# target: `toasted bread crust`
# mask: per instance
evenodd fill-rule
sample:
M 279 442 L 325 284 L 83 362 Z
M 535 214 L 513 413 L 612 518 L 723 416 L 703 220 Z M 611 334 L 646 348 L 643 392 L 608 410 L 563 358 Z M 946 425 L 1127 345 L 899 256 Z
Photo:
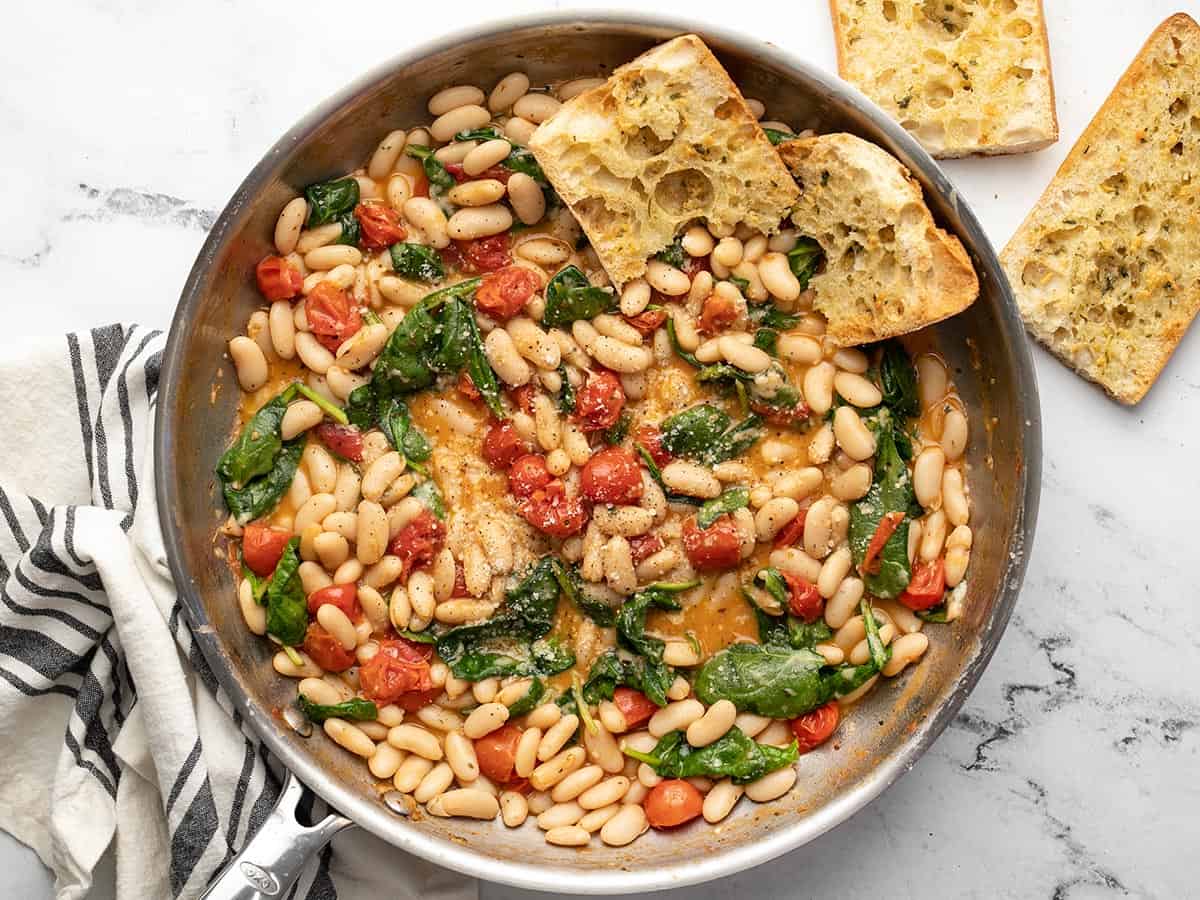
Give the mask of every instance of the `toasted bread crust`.
M 733 81 L 702 41 L 694 35 L 684 35 L 658 46 L 613 72 L 609 80 L 569 101 L 536 131 L 529 145 L 554 188 L 575 214 L 610 278 L 619 285 L 643 274 L 647 259 L 667 246 L 685 224 L 700 217 L 717 226 L 732 227 L 742 222 L 767 234 L 776 231 L 799 192 Z
M 970 259 L 958 238 L 937 227 L 923 198 L 920 186 L 899 161 L 877 146 L 850 134 L 830 134 L 782 143 L 780 154 L 802 189 L 791 219 L 801 233 L 817 240 L 825 254 L 824 268 L 809 283 L 815 293 L 814 306 L 828 318 L 827 337 L 842 345 L 869 343 L 917 330 L 963 311 L 978 297 L 978 280 Z
M 1155 29 L 1108 96 L 1001 255 L 1028 330 L 1077 373 L 1101 385 L 1114 399 L 1126 404 L 1138 403 L 1157 379 L 1200 308 L 1200 224 L 1195 209 L 1200 200 L 1200 143 L 1191 124 L 1200 108 L 1200 26 L 1184 13 L 1169 17 Z

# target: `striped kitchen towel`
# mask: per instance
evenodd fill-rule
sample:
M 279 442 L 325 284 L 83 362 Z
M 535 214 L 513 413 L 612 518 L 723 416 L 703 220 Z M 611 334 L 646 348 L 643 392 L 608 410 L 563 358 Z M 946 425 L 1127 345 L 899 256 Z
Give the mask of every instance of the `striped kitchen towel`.
M 110 326 L 21 349 L 0 362 L 0 406 L 5 410 L 5 435 L 0 444 L 0 755 L 0 827 L 34 849 L 55 875 L 58 898 L 82 898 L 89 892 L 94 867 L 110 845 L 116 853 L 116 898 L 195 898 L 263 820 L 279 794 L 279 770 L 217 685 L 194 644 L 167 570 L 153 491 L 152 424 L 164 335 L 137 327 Z M 308 866 L 288 898 L 448 898 L 468 900 L 478 893 L 474 882 L 409 856 L 358 830 L 345 833 Z

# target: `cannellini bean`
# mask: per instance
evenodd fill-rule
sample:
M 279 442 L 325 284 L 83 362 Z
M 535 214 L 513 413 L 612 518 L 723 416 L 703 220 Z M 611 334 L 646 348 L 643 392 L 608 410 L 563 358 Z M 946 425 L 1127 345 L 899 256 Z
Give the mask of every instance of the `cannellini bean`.
M 337 606 L 331 603 L 324 603 L 318 609 L 316 615 L 317 622 L 329 632 L 341 645 L 347 651 L 353 650 L 358 644 L 358 635 L 353 623 L 346 614 Z
M 443 759 L 443 751 L 440 743 L 435 735 L 421 727 L 416 725 L 405 723 L 391 728 L 388 733 L 387 742 L 397 749 L 403 750 L 433 761 L 437 761 Z
M 834 451 L 835 439 L 832 427 L 829 423 L 825 423 L 812 434 L 808 447 L 808 454 L 809 462 L 814 465 L 820 465 L 828 462 Z
M 882 400 L 882 392 L 876 385 L 862 375 L 847 371 L 838 371 L 834 378 L 834 386 L 837 393 L 854 406 L 861 408 L 869 408 L 878 405 Z
M 726 335 L 719 338 L 719 346 L 722 354 L 729 363 L 747 372 L 754 373 L 764 372 L 771 366 L 771 358 L 765 351 L 737 340 L 733 335 Z
M 849 406 L 842 406 L 835 411 L 833 423 L 834 434 L 838 444 L 851 458 L 857 461 L 865 460 L 874 455 L 876 443 L 875 437 L 862 421 L 857 412 Z
M 446 217 L 436 202 L 426 197 L 412 197 L 404 203 L 403 213 L 405 218 L 421 230 L 430 245 L 438 249 L 446 247 L 449 243 L 450 239 Z
M 514 791 L 506 791 L 501 793 L 498 799 L 501 817 L 506 827 L 517 828 L 525 822 L 529 814 L 529 805 L 524 795 Z
M 681 240 L 681 244 L 684 250 L 690 257 L 697 258 L 708 256 L 713 250 L 715 243 L 711 234 L 703 225 L 694 225 L 687 229 Z
M 755 527 L 758 540 L 765 542 L 771 541 L 780 531 L 799 514 L 799 504 L 794 500 L 788 497 L 774 497 L 763 505 L 755 515 Z
M 946 454 L 940 446 L 928 447 L 919 454 L 914 464 L 913 473 L 913 487 L 918 501 L 924 508 L 935 509 L 940 506 L 943 475 L 945 470 Z
M 482 207 L 494 204 L 504 196 L 506 188 L 503 183 L 494 179 L 476 179 L 455 186 L 448 191 L 447 198 L 453 204 L 466 207 Z M 510 145 L 504 142 L 506 147 Z
M 330 717 L 324 721 L 323 727 L 327 735 L 345 749 L 361 757 L 369 759 L 375 752 L 375 743 L 358 727 L 342 719 Z
M 499 204 L 461 209 L 454 213 L 450 218 L 447 225 L 447 232 L 454 240 L 472 240 L 487 237 L 504 232 L 512 225 L 512 215 L 508 208 Z
M 820 343 L 815 339 L 807 335 L 788 333 L 780 336 L 777 345 L 777 350 L 781 358 L 788 361 L 807 365 L 811 365 L 820 361 L 822 357 L 822 349 Z
M 431 97 L 428 102 L 428 112 L 434 116 L 441 116 L 459 107 L 482 104 L 484 100 L 484 92 L 473 85 L 457 85 L 442 89 Z
M 377 562 L 384 554 L 389 536 L 389 530 L 387 514 L 379 504 L 368 500 L 363 500 L 358 507 L 356 529 L 356 556 L 359 563 L 367 565 Z
M 305 332 L 298 332 L 295 336 L 295 349 L 302 363 L 313 372 L 323 376 L 334 363 L 335 357 L 328 349 L 321 345 L 311 333 Z
M 605 772 L 597 765 L 587 765 L 569 774 L 555 785 L 551 791 L 551 797 L 555 803 L 565 803 L 575 800 L 585 791 L 597 784 L 603 779 Z
M 529 775 L 530 784 L 538 791 L 548 790 L 572 772 L 581 767 L 584 761 L 586 752 L 584 748 L 576 746 L 563 751 L 559 753 L 535 768 Z
M 502 704 L 493 702 L 483 704 L 476 708 L 468 717 L 463 727 L 464 734 L 469 738 L 477 739 L 493 732 L 508 720 L 508 709 Z
M 434 762 L 415 754 L 409 754 L 402 762 L 393 777 L 393 784 L 398 791 L 411 794 L 434 767 Z
M 956 461 L 962 457 L 968 442 L 968 424 L 967 419 L 963 412 L 954 407 L 944 417 L 940 442 L 947 461 Z
M 948 384 L 948 374 L 946 368 L 939 358 L 933 354 L 925 353 L 918 356 L 915 361 L 915 365 L 918 375 L 918 390 L 922 408 L 927 409 L 935 404 L 942 402 L 946 395 Z
M 333 583 L 331 578 L 317 562 L 302 562 L 298 570 L 302 586 L 307 595 L 328 586 Z
M 802 387 L 805 399 L 812 411 L 818 415 L 824 415 L 832 407 L 833 397 L 834 378 L 836 373 L 835 367 L 830 362 L 821 362 L 808 369 L 803 378 Z
M 707 709 L 702 717 L 689 724 L 686 730 L 687 742 L 695 747 L 707 746 L 724 736 L 733 725 L 738 713 L 733 703 L 725 699 L 720 699 Z
M 268 363 L 274 362 L 279 356 L 272 343 L 272 338 L 270 334 L 269 313 L 262 310 L 256 310 L 249 317 L 246 327 L 246 335 L 258 345 Z M 276 301 L 281 302 L 287 307 L 285 314 L 291 319 L 292 315 L 290 304 L 286 301 Z
M 538 759 L 544 762 L 555 756 L 569 740 L 573 737 L 579 726 L 579 717 L 572 714 L 563 717 L 548 728 L 541 740 L 538 750 Z
M 517 116 L 513 116 L 504 124 L 504 136 L 518 145 L 523 146 L 528 144 L 537 127 L 535 123 Z
M 647 830 L 648 824 L 644 808 L 639 804 L 626 804 L 621 807 L 620 811 L 603 826 L 600 831 L 601 841 L 610 846 L 619 847 L 628 845 Z
M 486 126 L 491 120 L 490 111 L 477 104 L 483 100 L 482 92 L 478 92 L 478 100 L 468 104 L 460 104 L 439 115 L 429 127 L 430 136 L 440 143 L 450 142 L 459 131 L 478 129 Z
M 505 327 L 520 355 L 541 369 L 556 369 L 561 360 L 561 353 L 558 343 L 531 319 L 524 316 L 519 316 L 510 320 Z
M 517 256 L 535 264 L 552 270 L 568 260 L 572 252 L 570 246 L 555 238 L 547 237 L 535 237 L 521 243 L 514 249 Z
M 527 778 L 537 765 L 537 750 L 543 735 L 541 728 L 531 726 L 526 728 L 521 734 L 514 757 L 514 770 L 519 777 Z
M 804 550 L 813 559 L 824 559 L 834 547 L 832 514 L 837 502 L 833 497 L 821 497 L 809 507 L 806 517 L 803 540 Z
M 809 556 L 804 551 L 794 547 L 774 549 L 769 556 L 769 564 L 788 574 L 800 577 L 815 584 L 821 568 L 821 562 Z
M 366 468 L 362 478 L 361 487 L 362 496 L 369 500 L 378 501 L 392 482 L 402 474 L 405 468 L 405 459 L 398 451 L 389 451 L 375 460 Z
M 512 110 L 514 115 L 535 124 L 540 124 L 554 114 L 562 105 L 558 100 L 546 93 L 526 93 L 514 102 Z
M 858 500 L 867 494 L 872 483 L 873 473 L 870 466 L 862 463 L 858 463 L 834 476 L 830 483 L 830 493 L 836 498 L 844 502 Z
M 721 484 L 708 468 L 695 463 L 675 459 L 662 468 L 662 480 L 671 490 L 690 496 L 708 499 L 717 497 L 721 492 Z
M 312 495 L 297 512 L 293 520 L 293 533 L 298 534 L 303 533 L 306 527 L 311 524 L 320 522 L 336 509 L 336 502 L 331 494 L 321 493 Z
M 248 580 L 243 579 L 240 583 L 238 593 L 239 607 L 248 628 L 253 634 L 262 635 L 266 633 L 266 619 L 267 611 L 265 606 L 259 604 L 253 597 L 253 589 Z
M 266 383 L 269 374 L 267 361 L 262 349 L 254 340 L 245 336 L 238 336 L 229 341 L 229 353 L 234 365 L 241 388 L 248 393 L 256 391 Z
M 471 150 L 463 160 L 463 169 L 467 175 L 476 176 L 481 174 L 490 167 L 498 164 L 508 156 L 511 151 L 511 145 L 508 141 L 501 139 L 492 139 L 484 142 Z
M 286 256 L 296 250 L 298 240 L 305 220 L 307 216 L 307 203 L 304 197 L 296 197 L 287 203 L 283 208 L 276 223 L 274 234 L 274 241 L 277 252 L 282 256 Z
M 777 799 L 787 793 L 794 786 L 798 774 L 793 766 L 785 766 L 745 786 L 745 795 L 755 802 L 762 803 Z
M 588 347 L 589 353 L 602 365 L 616 372 L 625 374 L 641 372 L 647 369 L 653 361 L 652 351 L 645 347 L 631 345 L 606 335 L 597 335 Z
M 524 173 L 514 173 L 509 179 L 507 187 L 510 202 L 514 211 L 522 223 L 528 225 L 533 225 L 539 222 L 545 214 L 545 198 L 540 187 L 532 177 Z
M 451 731 L 446 734 L 444 750 L 447 761 L 461 785 L 476 780 L 479 776 L 480 770 L 473 742 L 458 731 Z
M 329 494 L 335 489 L 337 477 L 337 466 L 332 457 L 322 446 L 311 441 L 306 447 L 302 456 L 302 463 L 307 472 L 314 491 L 324 494 Z
M 685 730 L 690 724 L 703 716 L 706 710 L 700 701 L 693 699 L 683 699 L 671 703 L 654 713 L 647 724 L 647 729 L 652 736 L 659 738 L 671 731 L 678 730 Z
M 680 296 L 689 292 L 691 282 L 686 273 L 657 259 L 653 259 L 648 262 L 644 276 L 647 283 L 654 289 L 667 296 Z
M 945 469 L 942 480 L 942 488 L 943 508 L 949 523 L 956 526 L 968 524 L 969 516 L 969 507 L 966 495 L 961 471 L 957 469 Z
M 622 290 L 620 302 L 620 309 L 623 315 L 630 316 L 635 316 L 644 311 L 650 300 L 651 294 L 650 284 L 643 278 L 636 278 L 626 283 Z
M 801 292 L 800 282 L 791 270 L 788 258 L 783 252 L 768 252 L 758 261 L 758 273 L 763 285 L 772 296 L 787 303 L 792 303 L 798 298 Z
M 378 779 L 389 780 L 393 778 L 406 757 L 403 753 L 385 742 L 376 745 L 374 753 L 368 761 L 368 769 Z
M 314 402 L 307 400 L 297 400 L 290 404 L 285 412 L 280 425 L 280 434 L 283 440 L 288 441 L 316 426 L 321 422 L 324 416 L 323 410 Z
M 520 386 L 528 383 L 533 374 L 529 365 L 521 356 L 508 332 L 504 329 L 497 328 L 490 331 L 484 342 L 484 350 L 490 364 L 502 381 L 511 386 Z
M 437 816 L 473 818 L 483 820 L 490 820 L 496 817 L 500 809 L 498 799 L 487 791 L 476 788 L 462 788 L 446 791 L 426 802 L 426 809 L 429 814 Z
M 382 140 L 373 154 L 367 166 L 367 175 L 374 180 L 379 181 L 386 179 L 392 171 L 400 157 L 407 140 L 407 134 L 403 129 L 392 131 Z
M 528 76 L 522 72 L 514 72 L 507 75 L 496 84 L 488 98 L 487 103 L 489 110 L 494 113 L 502 113 L 512 108 L 513 104 L 528 91 L 530 84 Z
M 836 351 L 832 358 L 832 362 L 839 370 L 860 375 L 866 373 L 869 367 L 869 361 L 865 353 L 855 348 L 843 348 Z
M 344 563 L 334 572 L 333 579 L 334 584 L 352 584 L 358 581 L 362 576 L 364 569 L 363 563 L 354 558 L 348 560 Z
M 312 271 L 327 271 L 341 265 L 357 266 L 362 260 L 361 251 L 356 247 L 343 244 L 330 244 L 312 250 L 304 255 L 304 262 L 307 268 Z
M 850 548 L 846 546 L 842 546 L 829 555 L 824 562 L 818 577 L 817 586 L 821 596 L 828 600 L 833 597 L 852 566 L 852 558 Z
M 294 321 L 294 314 L 290 303 L 286 300 L 278 300 L 272 303 L 268 316 L 270 337 L 273 350 L 281 359 L 292 359 L 295 355 L 295 341 L 296 331 Z
M 734 783 L 728 779 L 724 779 L 715 785 L 705 796 L 702 807 L 702 813 L 706 822 L 714 824 L 724 820 L 732 810 L 744 792 L 744 787 Z
M 287 677 L 300 678 L 320 677 L 324 672 L 305 652 L 295 651 L 302 662 L 298 666 L 285 651 L 279 651 L 272 657 L 272 665 L 276 672 Z

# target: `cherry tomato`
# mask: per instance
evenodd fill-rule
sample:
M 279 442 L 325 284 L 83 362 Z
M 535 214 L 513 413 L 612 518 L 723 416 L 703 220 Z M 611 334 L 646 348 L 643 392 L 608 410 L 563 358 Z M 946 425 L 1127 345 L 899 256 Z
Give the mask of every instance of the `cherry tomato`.
M 592 455 L 582 468 L 580 479 L 580 492 L 588 500 L 594 503 L 625 505 L 635 504 L 642 497 L 643 489 L 641 465 L 635 451 L 615 446 L 603 449 Z
M 824 609 L 824 602 L 816 585 L 802 577 L 783 572 L 783 576 L 788 586 L 790 594 L 789 603 L 789 609 L 792 614 L 807 623 L 813 623 L 822 616 Z
M 500 728 L 476 740 L 474 744 L 480 771 L 485 777 L 498 784 L 507 786 L 514 779 L 515 753 L 523 732 L 521 728 L 511 723 L 507 723 Z
M 725 330 L 731 326 L 738 318 L 738 310 L 734 300 L 714 292 L 704 301 L 698 325 L 699 330 L 710 334 Z
M 465 266 L 465 261 L 459 247 L 456 243 L 452 242 L 445 247 L 438 249 L 439 256 L 441 257 L 444 267 L 448 272 L 461 271 Z
M 403 563 L 402 578 L 406 578 L 415 569 L 432 561 L 443 546 L 446 531 L 445 525 L 429 511 L 425 510 L 404 526 L 391 541 L 388 549 L 390 553 L 399 557 Z
M 346 584 L 335 584 L 319 589 L 308 595 L 307 604 L 309 613 L 314 616 L 322 605 L 329 604 L 334 605 L 344 613 L 353 621 L 357 619 L 362 612 L 357 597 L 357 586 L 353 583 Z
M 360 224 L 360 244 L 365 248 L 371 250 L 381 250 L 407 238 L 407 233 L 400 221 L 399 213 L 382 203 L 376 202 L 359 202 L 354 209 L 354 215 Z
M 321 282 L 307 295 L 305 303 L 306 316 L 311 332 L 323 346 L 335 353 L 338 347 L 361 328 L 362 320 L 360 313 L 348 294 L 327 282 Z
M 942 602 L 946 588 L 944 557 L 930 562 L 919 562 L 914 565 L 908 586 L 898 599 L 901 604 L 914 611 L 928 610 Z
M 740 535 L 731 517 L 723 514 L 706 529 L 700 529 L 694 516 L 685 521 L 682 536 L 686 555 L 695 569 L 702 571 L 713 571 L 733 568 L 740 562 Z
M 836 729 L 840 719 L 840 709 L 837 700 L 832 700 L 822 706 L 792 720 L 790 726 L 797 740 L 799 753 L 807 753 L 827 741 Z
M 466 264 L 476 272 L 493 272 L 511 264 L 510 236 L 506 232 L 487 238 L 460 243 Z
M 566 538 L 581 531 L 589 519 L 588 511 L 578 497 L 568 497 L 563 481 L 555 479 L 541 489 L 536 490 L 528 497 L 521 500 L 518 507 L 520 513 L 532 526 L 553 537 Z
M 259 291 L 267 299 L 272 301 L 293 298 L 299 294 L 303 283 L 303 277 L 300 272 L 280 256 L 268 256 L 259 262 L 256 268 L 256 278 Z
M 511 170 L 499 165 L 493 166 L 475 175 L 468 174 L 461 163 L 450 163 L 445 165 L 446 170 L 459 184 L 475 180 L 490 179 L 499 180 L 506 185 L 513 172 Z
M 612 372 L 600 370 L 591 374 L 577 395 L 574 417 L 584 432 L 604 430 L 615 424 L 618 420 L 626 399 L 619 378 Z
M 775 549 L 789 547 L 802 539 L 807 515 L 808 507 L 804 506 L 800 510 L 796 517 L 791 520 L 776 536 L 774 543 Z
M 412 177 L 413 186 L 412 187 L 412 197 L 429 197 L 429 190 L 430 184 L 426 175 L 423 171 Z
M 673 458 L 672 454 L 665 449 L 662 444 L 662 433 L 656 426 L 646 424 L 638 426 L 634 431 L 633 436 L 634 442 L 642 447 L 648 452 L 655 463 L 661 467 L 667 465 Z
M 484 460 L 495 469 L 506 469 L 518 458 L 527 453 L 527 445 L 517 432 L 510 419 L 502 421 L 493 421 L 485 434 L 481 450 L 481 454 Z
M 697 257 L 688 256 L 682 268 L 685 273 L 692 279 L 702 271 L 711 272 L 711 265 L 709 256 Z
M 538 277 L 528 269 L 517 266 L 506 266 L 485 276 L 475 293 L 475 305 L 478 310 L 493 319 L 503 321 L 517 315 L 541 286 Z
M 331 451 L 344 459 L 355 462 L 361 462 L 363 458 L 363 435 L 357 428 L 333 423 L 322 423 L 315 429 L 318 439 Z
M 792 406 L 777 406 L 757 401 L 750 400 L 750 409 L 770 424 L 781 427 L 788 427 L 807 420 L 811 414 L 811 410 L 805 402 L 801 401 Z
M 407 713 L 414 713 L 431 704 L 442 694 L 442 688 L 433 688 L 427 691 L 414 691 L 405 693 L 393 702 Z
M 256 574 L 263 577 L 270 576 L 274 571 L 290 538 L 288 533 L 268 526 L 264 524 L 252 522 L 245 526 L 242 539 L 242 556 L 247 567 Z
M 457 183 L 462 183 L 468 180 L 464 167 L 461 163 L 447 163 L 442 167 L 453 177 Z
M 880 555 L 891 536 L 904 518 L 904 512 L 894 511 L 883 515 L 869 543 L 863 558 L 859 566 L 859 571 L 864 574 L 876 574 L 880 568 Z
M 534 398 L 537 393 L 537 389 L 531 384 L 525 384 L 508 390 L 508 395 L 515 406 L 522 411 L 531 416 L 535 416 L 534 403 Z
M 628 538 L 633 561 L 636 565 L 660 550 L 665 546 L 663 541 L 659 536 L 651 534 L 642 535 Z
M 647 310 L 635 316 L 626 316 L 625 321 L 637 330 L 645 337 L 652 335 L 659 327 L 663 325 L 667 317 L 666 309 L 658 309 L 654 310 Z
M 345 650 L 337 639 L 318 623 L 310 622 L 302 645 L 304 650 L 318 666 L 327 671 L 340 672 L 347 670 L 357 662 L 354 652 Z
M 508 472 L 509 491 L 517 498 L 527 498 L 539 489 L 543 489 L 554 479 L 547 468 L 544 456 L 537 454 L 525 454 L 514 461 Z
M 680 779 L 663 780 L 651 790 L 644 801 L 644 806 L 648 823 L 656 829 L 672 828 L 683 824 L 699 816 L 702 810 L 703 798 L 700 792 L 688 782 Z
M 659 708 L 641 692 L 625 686 L 619 686 L 614 689 L 613 701 L 624 717 L 629 730 L 640 728 Z
M 456 387 L 459 393 L 469 400 L 474 401 L 480 400 L 482 396 L 480 392 L 474 383 L 469 373 L 464 370 L 460 373 Z
M 378 652 L 358 670 L 360 685 L 363 695 L 379 704 L 399 702 L 403 696 L 411 692 L 429 692 L 433 689 L 429 659 L 433 649 L 427 645 L 421 645 L 399 638 L 381 640 Z

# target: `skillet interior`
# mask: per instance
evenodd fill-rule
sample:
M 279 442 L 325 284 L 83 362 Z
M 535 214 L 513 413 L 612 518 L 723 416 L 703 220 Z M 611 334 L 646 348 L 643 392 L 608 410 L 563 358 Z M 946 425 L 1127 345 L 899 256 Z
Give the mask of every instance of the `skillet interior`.
M 530 19 L 504 32 L 479 30 L 409 52 L 333 98 L 290 131 L 251 173 L 218 220 L 190 276 L 175 318 L 164 363 L 156 439 L 159 508 L 171 565 L 193 627 L 209 624 L 197 641 L 221 681 L 274 752 L 309 786 L 358 823 L 406 850 L 484 878 L 548 890 L 594 893 L 655 889 L 702 881 L 748 867 L 804 843 L 849 816 L 911 766 L 953 716 L 990 657 L 1016 599 L 1036 512 L 1040 462 L 1040 425 L 1032 366 L 1007 285 L 982 230 L 942 174 L 914 142 L 856 91 L 773 48 L 718 31 L 639 16 Z M 304 741 L 282 725 L 277 711 L 294 698 L 295 684 L 273 673 L 268 643 L 248 633 L 237 609 L 235 584 L 211 537 L 225 516 L 212 467 L 225 446 L 239 391 L 224 347 L 261 301 L 253 285 L 253 266 L 269 249 L 277 211 L 306 184 L 346 172 L 365 159 L 385 132 L 425 121 L 425 98 L 448 83 L 491 84 L 516 67 L 527 71 L 535 84 L 577 75 L 604 74 L 652 45 L 686 30 L 699 30 L 746 93 L 765 100 L 771 115 L 796 126 L 856 132 L 898 155 L 922 183 L 937 219 L 962 237 L 981 276 L 982 296 L 970 311 L 937 328 L 938 346 L 952 366 L 972 423 L 969 476 L 975 537 L 965 618 L 954 626 L 928 628 L 932 646 L 920 667 L 869 698 L 841 729 L 839 746 L 803 758 L 797 788 L 781 801 L 761 806 L 745 803 L 717 829 L 700 824 L 666 836 L 650 834 L 623 851 L 596 846 L 580 851 L 550 847 L 531 825 L 513 832 L 496 823 L 430 819 L 412 822 L 397 818 L 376 801 L 377 787 L 364 766 L 321 736 Z

